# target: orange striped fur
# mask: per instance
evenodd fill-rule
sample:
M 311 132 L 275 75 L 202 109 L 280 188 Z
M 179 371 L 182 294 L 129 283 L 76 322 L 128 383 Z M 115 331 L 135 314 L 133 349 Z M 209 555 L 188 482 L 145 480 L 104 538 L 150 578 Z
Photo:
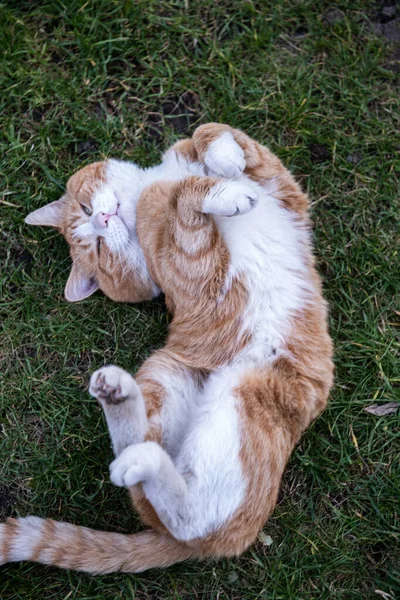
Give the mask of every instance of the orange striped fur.
M 133 535 L 105 533 L 34 517 L 12 520 L 0 526 L 0 562 L 27 560 L 95 573 L 118 571 L 136 572 L 188 559 L 239 555 L 251 544 L 274 509 L 284 468 L 296 443 L 311 421 L 324 409 L 333 380 L 332 346 L 327 327 L 327 310 L 313 258 L 308 231 L 308 199 L 277 157 L 242 132 L 223 125 L 210 123 L 197 129 L 192 139 L 176 143 L 163 158 L 168 169 L 138 175 L 137 182 L 126 189 L 136 197 L 134 234 L 144 258 L 144 268 L 130 269 L 131 261 L 108 246 L 106 235 L 113 218 L 118 235 L 126 234 L 117 219 L 120 204 L 108 214 L 99 195 L 121 166 L 98 162 L 81 170 L 69 180 L 65 197 L 46 210 L 40 209 L 28 217 L 28 223 L 57 226 L 68 241 L 74 265 L 68 295 L 76 300 L 99 288 L 113 300 L 134 302 L 153 297 L 161 288 L 173 317 L 165 347 L 148 358 L 134 379 L 115 367 L 102 368 L 92 376 L 91 391 L 103 406 L 117 458 L 110 468 L 114 484 L 126 486 L 143 521 L 152 529 Z M 194 453 L 205 452 L 201 470 L 190 452 L 191 439 Z M 171 177 L 172 163 L 184 171 L 184 176 Z M 168 498 L 179 498 L 179 510 L 168 504 Z M 104 237 L 99 254 L 96 244 L 103 231 Z M 98 215 L 87 215 L 99 205 Z M 224 458 L 224 444 L 231 449 Z M 219 437 L 227 439 L 219 446 Z

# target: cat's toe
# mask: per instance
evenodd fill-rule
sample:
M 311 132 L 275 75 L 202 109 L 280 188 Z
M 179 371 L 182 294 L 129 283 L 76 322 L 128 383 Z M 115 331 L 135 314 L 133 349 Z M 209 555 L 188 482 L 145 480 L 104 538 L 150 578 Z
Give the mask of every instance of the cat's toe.
M 140 465 L 134 464 L 129 466 L 122 464 L 118 464 L 114 466 L 112 464 L 110 467 L 110 479 L 113 484 L 118 487 L 130 487 L 135 485 L 143 481 L 144 475 L 144 471 Z
M 110 478 L 112 483 L 118 487 L 129 487 L 135 485 L 140 482 L 145 481 L 157 474 L 160 467 L 160 450 L 157 444 L 150 442 L 143 442 L 145 443 L 134 444 L 124 449 L 121 453 L 110 465 Z
M 89 393 L 96 398 L 102 403 L 111 404 L 119 404 L 130 398 L 134 397 L 137 392 L 137 385 L 133 378 L 130 374 L 116 366 L 106 366 L 96 371 L 91 377 L 89 389 Z
M 203 206 L 203 212 L 217 215 L 230 217 L 247 213 L 257 206 L 259 197 L 258 193 L 254 186 L 246 182 L 233 182 L 223 182 L 215 185 L 206 197 Z

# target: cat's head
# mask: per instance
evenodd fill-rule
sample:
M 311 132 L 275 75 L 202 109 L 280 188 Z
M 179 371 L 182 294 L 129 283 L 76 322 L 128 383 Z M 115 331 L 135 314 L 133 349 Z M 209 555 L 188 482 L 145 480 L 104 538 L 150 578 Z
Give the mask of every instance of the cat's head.
M 68 181 L 66 191 L 61 199 L 46 205 L 28 215 L 25 220 L 28 224 L 54 227 L 60 230 L 69 244 L 73 264 L 65 289 L 65 298 L 71 302 L 84 299 L 99 289 L 112 299 L 117 301 L 136 302 L 153 298 L 159 291 L 149 275 L 143 253 L 140 247 L 136 231 L 136 205 L 141 192 L 141 170 L 133 164 L 112 160 L 88 165 L 73 175 Z

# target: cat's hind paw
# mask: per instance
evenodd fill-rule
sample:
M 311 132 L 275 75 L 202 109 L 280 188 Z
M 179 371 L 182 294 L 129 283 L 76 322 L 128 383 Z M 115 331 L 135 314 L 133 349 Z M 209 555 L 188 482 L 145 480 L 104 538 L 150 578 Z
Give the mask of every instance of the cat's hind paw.
M 110 478 L 113 484 L 119 487 L 130 487 L 144 481 L 156 475 L 160 469 L 162 453 L 160 446 L 153 442 L 143 442 L 145 443 L 134 444 L 127 447 L 121 453 L 110 465 Z
M 233 178 L 241 175 L 246 167 L 246 163 L 243 150 L 235 140 L 231 132 L 226 131 L 210 143 L 204 157 L 204 162 L 209 169 L 214 173 L 225 178 Z
M 204 200 L 203 207 L 203 212 L 207 214 L 211 214 L 230 217 L 247 213 L 253 209 L 258 203 L 258 193 L 249 182 L 243 182 L 230 181 L 219 183 L 213 186 Z
M 107 366 L 98 370 L 93 373 L 90 380 L 89 393 L 94 397 L 98 399 L 101 404 L 119 404 L 125 401 L 129 398 L 134 399 L 140 392 L 137 384 L 131 375 L 122 369 L 116 366 Z

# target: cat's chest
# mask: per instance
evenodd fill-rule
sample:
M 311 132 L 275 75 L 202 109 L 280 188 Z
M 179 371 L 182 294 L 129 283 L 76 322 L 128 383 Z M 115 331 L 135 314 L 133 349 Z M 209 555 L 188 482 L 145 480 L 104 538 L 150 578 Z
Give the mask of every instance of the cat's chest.
M 287 342 L 293 317 L 303 309 L 313 295 L 313 287 L 306 262 L 307 248 L 307 232 L 301 229 L 290 214 L 279 206 L 276 201 L 266 194 L 253 211 L 235 218 L 217 218 L 216 222 L 230 253 L 230 266 L 227 277 L 226 289 L 239 278 L 245 281 L 248 297 L 242 316 L 242 330 L 248 331 L 252 337 L 240 356 L 250 359 L 274 360 L 283 352 Z

